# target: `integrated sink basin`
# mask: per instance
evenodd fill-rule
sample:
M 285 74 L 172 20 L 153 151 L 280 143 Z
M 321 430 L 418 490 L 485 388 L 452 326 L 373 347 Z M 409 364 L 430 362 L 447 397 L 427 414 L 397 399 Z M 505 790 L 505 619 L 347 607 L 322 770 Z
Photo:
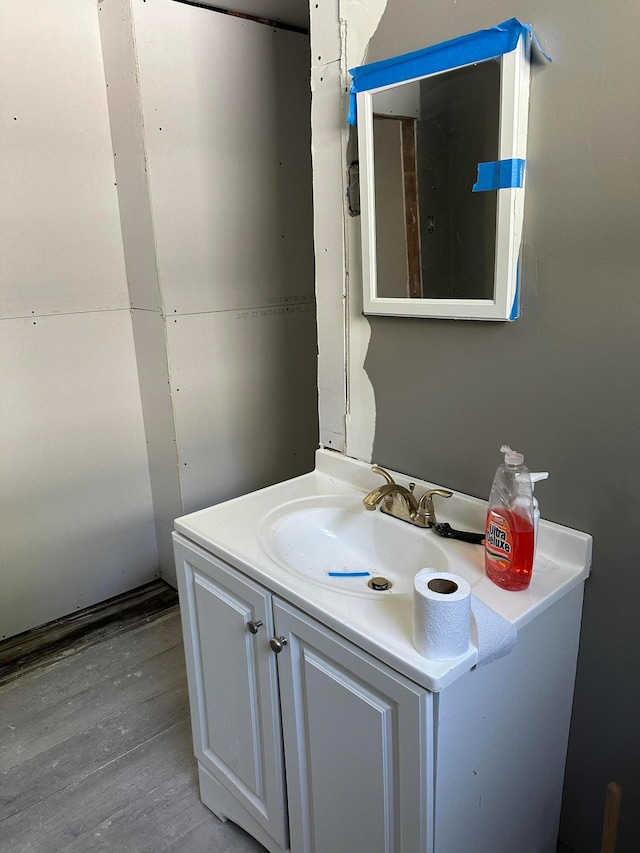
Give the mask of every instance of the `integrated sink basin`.
M 484 572 L 482 547 L 446 538 L 383 513 L 380 507 L 368 513 L 362 499 L 384 484 L 368 464 L 332 451 L 319 449 L 313 472 L 192 513 L 176 520 L 176 541 L 187 542 L 193 551 L 191 571 L 198 573 L 208 560 L 221 569 L 240 572 L 261 602 L 268 591 L 284 605 L 294 607 L 428 690 L 441 691 L 476 664 L 478 656 L 475 634 L 467 654 L 453 660 L 435 661 L 423 657 L 413 644 L 413 584 L 416 573 L 426 567 L 457 574 L 471 585 L 475 597 L 520 630 L 583 583 L 590 571 L 591 537 L 541 519 L 533 578 L 528 590 L 510 593 L 494 585 Z M 486 517 L 487 503 L 456 492 L 445 501 L 435 500 L 438 519 L 460 530 L 481 531 Z M 366 583 L 375 576 L 385 577 L 393 584 L 388 591 L 371 590 Z M 415 490 L 418 500 L 439 485 L 417 480 Z M 387 471 L 400 486 L 409 488 L 408 476 Z M 370 572 L 362 576 L 331 576 L 330 572 Z
M 378 512 L 366 512 L 361 499 L 340 495 L 300 499 L 280 506 L 264 518 L 260 533 L 261 545 L 270 558 L 279 565 L 336 591 L 354 595 L 380 596 L 412 593 L 414 576 L 421 568 L 430 567 L 442 571 L 449 571 L 448 558 L 431 531 L 417 528 Z M 387 589 L 371 589 L 369 581 L 382 577 L 390 583 Z

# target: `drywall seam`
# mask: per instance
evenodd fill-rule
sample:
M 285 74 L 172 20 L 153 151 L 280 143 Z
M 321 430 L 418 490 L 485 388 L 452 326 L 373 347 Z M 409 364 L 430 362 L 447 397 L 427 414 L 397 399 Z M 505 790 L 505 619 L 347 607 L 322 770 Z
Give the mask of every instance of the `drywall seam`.
M 0 323 L 4 321 L 18 319 L 28 319 L 33 320 L 38 318 L 64 316 L 76 314 L 81 314 L 88 315 L 97 313 L 114 312 L 125 310 L 129 310 L 129 306 L 125 305 L 121 307 L 112 307 L 70 310 L 50 310 L 39 313 L 35 310 L 27 314 L 14 314 L 7 316 L 0 316 Z

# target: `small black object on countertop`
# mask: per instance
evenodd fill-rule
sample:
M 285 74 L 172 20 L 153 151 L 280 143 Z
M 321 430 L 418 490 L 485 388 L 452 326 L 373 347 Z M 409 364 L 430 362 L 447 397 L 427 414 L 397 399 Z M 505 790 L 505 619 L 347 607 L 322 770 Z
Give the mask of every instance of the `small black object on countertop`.
M 453 528 L 447 523 L 434 522 L 431 527 L 441 536 L 475 544 L 484 545 L 485 541 L 485 534 L 457 530 Z

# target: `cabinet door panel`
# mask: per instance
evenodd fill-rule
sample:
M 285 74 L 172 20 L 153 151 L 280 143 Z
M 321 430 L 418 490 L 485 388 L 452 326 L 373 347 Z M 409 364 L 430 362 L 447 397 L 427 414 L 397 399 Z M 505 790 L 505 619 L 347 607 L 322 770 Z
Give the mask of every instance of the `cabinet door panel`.
M 366 850 L 372 853 L 393 849 L 395 810 L 393 728 L 394 705 L 368 688 L 340 666 L 306 647 L 300 660 L 304 682 L 307 739 L 306 752 L 313 769 L 309 776 L 310 787 L 309 794 L 313 812 L 315 850 Z M 354 815 L 367 816 L 354 825 L 351 820 Z M 348 761 L 348 772 L 344 772 L 344 761 Z
M 275 600 L 274 607 L 277 633 L 287 637 L 288 643 L 278 658 L 288 787 L 291 818 L 291 849 L 299 853 L 352 853 L 359 850 L 369 853 L 425 853 L 432 850 L 432 817 L 433 813 L 431 695 L 284 603 Z
M 202 686 L 206 711 L 201 747 L 205 757 L 224 771 L 251 798 L 264 799 L 264 781 L 260 758 L 261 735 L 258 708 L 258 684 L 254 639 L 245 626 L 253 617 L 253 609 L 245 600 L 229 595 L 228 591 L 196 570 L 193 575 L 195 607 L 200 643 Z
M 276 664 L 268 645 L 273 629 L 270 593 L 196 547 L 179 542 L 175 545 L 181 600 L 183 618 L 195 752 L 202 765 L 233 794 L 279 843 L 286 847 L 286 811 Z M 255 635 L 248 630 L 249 621 L 263 623 Z

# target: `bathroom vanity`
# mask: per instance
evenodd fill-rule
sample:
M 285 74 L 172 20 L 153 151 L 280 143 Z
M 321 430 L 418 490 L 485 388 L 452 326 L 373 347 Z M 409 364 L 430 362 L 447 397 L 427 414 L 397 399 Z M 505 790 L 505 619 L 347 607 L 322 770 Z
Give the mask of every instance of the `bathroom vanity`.
M 590 568 L 591 537 L 542 520 L 532 583 L 529 590 L 515 594 L 497 588 L 484 576 L 480 546 L 440 538 L 382 513 L 365 512 L 361 499 L 380 482 L 369 466 L 331 451 L 318 450 L 315 472 L 178 519 L 174 536 L 194 738 L 202 800 L 218 817 L 234 820 L 270 850 L 297 853 L 509 853 L 555 853 L 579 633 L 583 587 Z M 477 667 L 478 649 L 474 635 L 467 653 L 452 661 L 431 661 L 419 655 L 412 643 L 412 580 L 423 566 L 456 573 L 469 582 L 475 595 L 518 628 L 518 640 L 509 655 Z M 441 519 L 459 528 L 481 530 L 487 504 L 456 493 L 438 507 Z M 367 571 L 390 580 L 387 591 L 371 590 L 366 576 L 331 577 L 328 571 Z M 417 482 L 417 496 L 434 484 Z M 406 486 L 408 478 L 394 473 L 396 481 Z

